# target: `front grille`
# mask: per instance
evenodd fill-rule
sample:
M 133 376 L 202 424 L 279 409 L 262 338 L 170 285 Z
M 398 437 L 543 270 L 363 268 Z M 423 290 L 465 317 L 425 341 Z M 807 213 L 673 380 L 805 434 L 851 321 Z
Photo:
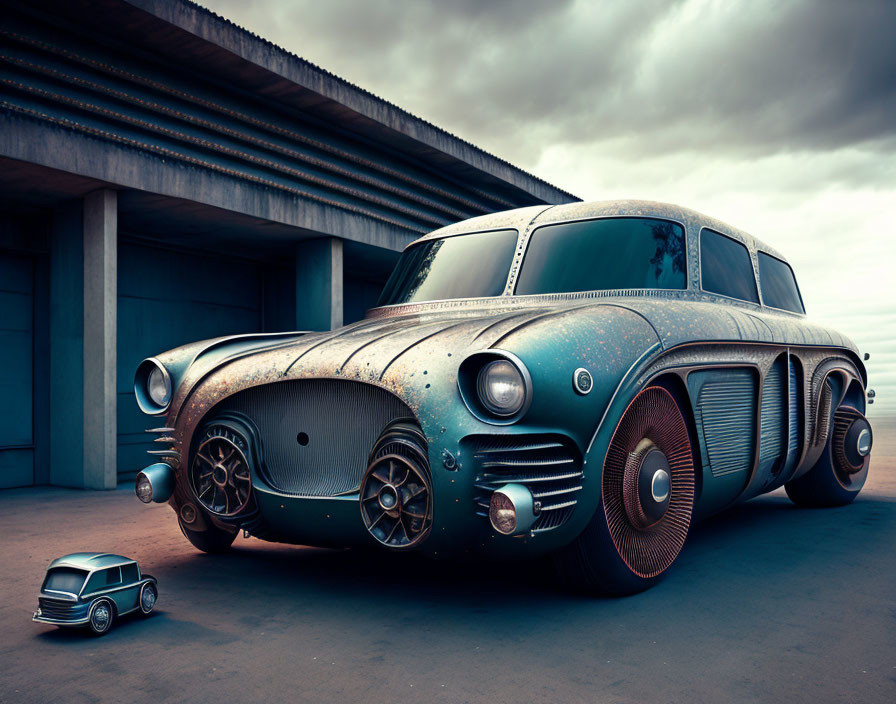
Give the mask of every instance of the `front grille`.
M 71 617 L 76 603 L 63 600 L 45 597 L 39 597 L 39 605 L 41 613 L 44 617 L 55 619 L 65 619 Z
M 475 509 L 477 514 L 488 520 L 489 502 L 494 491 L 507 483 L 517 483 L 528 487 L 541 508 L 532 530 L 537 533 L 555 528 L 566 522 L 573 513 L 584 476 L 580 454 L 567 438 L 549 435 L 511 435 L 507 436 L 472 436 L 464 441 L 470 443 L 475 469 Z
M 261 476 L 274 488 L 285 493 L 304 496 L 332 496 L 351 493 L 358 490 L 371 451 L 383 430 L 396 419 L 414 417 L 409 408 L 395 396 L 383 389 L 366 383 L 336 379 L 287 380 L 251 388 L 233 395 L 217 406 L 214 412 L 240 413 L 251 419 L 258 431 Z

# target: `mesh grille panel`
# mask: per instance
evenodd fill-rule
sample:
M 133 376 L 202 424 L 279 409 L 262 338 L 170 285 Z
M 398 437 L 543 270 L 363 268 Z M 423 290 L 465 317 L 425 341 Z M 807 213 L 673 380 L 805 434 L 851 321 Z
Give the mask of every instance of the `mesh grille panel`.
M 286 493 L 307 496 L 332 496 L 358 490 L 372 448 L 385 427 L 398 418 L 413 417 L 409 408 L 395 396 L 381 388 L 360 382 L 328 379 L 324 380 L 292 380 L 250 388 L 224 400 L 216 410 L 242 413 L 253 420 L 259 431 L 264 478 L 275 488 Z

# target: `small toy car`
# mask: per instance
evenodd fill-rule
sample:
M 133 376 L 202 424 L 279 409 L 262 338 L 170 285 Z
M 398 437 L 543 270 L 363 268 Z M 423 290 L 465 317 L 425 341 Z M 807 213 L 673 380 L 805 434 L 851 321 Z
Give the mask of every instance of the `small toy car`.
M 152 612 L 158 597 L 157 579 L 149 575 L 142 574 L 136 561 L 121 555 L 91 552 L 70 554 L 54 560 L 49 567 L 39 595 L 39 608 L 33 615 L 32 621 L 59 626 L 87 626 L 96 636 L 107 633 L 116 618 L 135 611 L 145 616 Z

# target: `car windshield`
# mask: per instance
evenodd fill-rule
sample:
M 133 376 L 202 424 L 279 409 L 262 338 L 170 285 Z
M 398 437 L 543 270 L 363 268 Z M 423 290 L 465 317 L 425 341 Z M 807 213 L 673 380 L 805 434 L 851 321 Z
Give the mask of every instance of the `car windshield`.
M 517 230 L 501 230 L 456 236 L 422 242 L 405 250 L 387 283 L 379 301 L 380 306 L 426 301 L 497 296 L 503 292 L 517 242 Z
M 620 217 L 543 226 L 533 231 L 522 266 L 515 293 L 521 295 L 620 289 L 683 289 L 687 287 L 685 241 L 683 228 L 676 223 L 650 218 Z
M 43 587 L 44 590 L 50 590 L 78 594 L 83 585 L 88 572 L 86 571 L 69 567 L 58 567 L 48 571 Z

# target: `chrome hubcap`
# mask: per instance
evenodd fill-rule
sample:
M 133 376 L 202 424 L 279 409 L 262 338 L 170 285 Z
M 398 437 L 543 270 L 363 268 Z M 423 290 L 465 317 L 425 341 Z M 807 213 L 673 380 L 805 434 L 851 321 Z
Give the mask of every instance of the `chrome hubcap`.
M 669 464 L 665 454 L 649 439 L 645 438 L 639 442 L 635 449 L 629 454 L 624 471 L 623 496 L 626 514 L 632 526 L 639 529 L 647 528 L 662 519 L 669 505 L 671 490 L 671 477 Z
M 144 611 L 148 612 L 153 608 L 156 598 L 154 590 L 150 588 L 146 588 L 143 592 L 142 599 L 142 604 Z
M 659 469 L 653 475 L 651 482 L 651 494 L 653 501 L 659 504 L 664 502 L 668 499 L 671 485 L 669 473 L 663 469 Z
M 103 629 L 108 623 L 110 616 L 109 608 L 105 604 L 101 604 L 94 609 L 92 620 L 93 624 L 99 629 Z

